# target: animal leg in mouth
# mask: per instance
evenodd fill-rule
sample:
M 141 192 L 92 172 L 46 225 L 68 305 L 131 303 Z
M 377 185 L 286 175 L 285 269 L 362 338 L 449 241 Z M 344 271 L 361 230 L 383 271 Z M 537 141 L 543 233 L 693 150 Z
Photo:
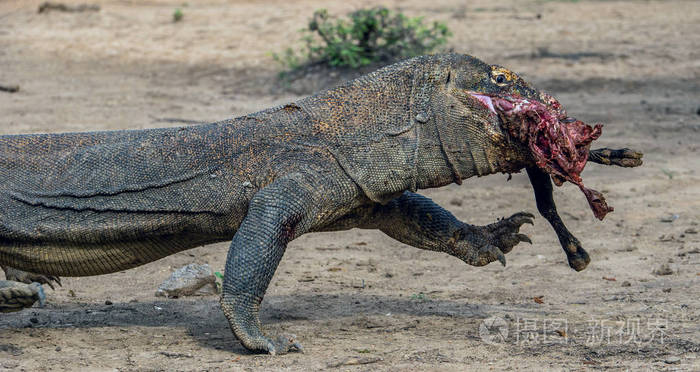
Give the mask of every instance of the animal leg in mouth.
M 551 225 L 555 231 L 562 247 L 567 256 L 570 267 L 577 271 L 580 271 L 586 268 L 590 261 L 589 255 L 583 248 L 578 240 L 566 227 L 557 212 L 552 193 L 553 188 L 549 173 L 537 167 L 528 167 L 527 171 L 530 181 L 533 187 L 537 206 L 539 212 Z

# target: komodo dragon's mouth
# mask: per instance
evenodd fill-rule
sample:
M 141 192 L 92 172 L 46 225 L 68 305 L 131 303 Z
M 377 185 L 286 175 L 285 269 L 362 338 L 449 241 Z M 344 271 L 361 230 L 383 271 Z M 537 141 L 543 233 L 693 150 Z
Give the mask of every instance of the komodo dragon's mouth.
M 594 214 L 601 221 L 613 208 L 607 205 L 604 197 L 600 192 L 585 187 L 580 176 L 588 159 L 590 143 L 601 135 L 602 125 L 598 124 L 592 127 L 579 120 L 568 116 L 558 101 L 545 93 L 540 94 L 541 101 L 529 100 L 519 96 L 507 95 L 489 95 L 469 93 L 485 105 L 492 113 L 500 117 L 510 135 L 527 144 L 538 167 L 550 174 L 555 184 L 559 186 L 566 180 L 577 185 L 585 195 Z

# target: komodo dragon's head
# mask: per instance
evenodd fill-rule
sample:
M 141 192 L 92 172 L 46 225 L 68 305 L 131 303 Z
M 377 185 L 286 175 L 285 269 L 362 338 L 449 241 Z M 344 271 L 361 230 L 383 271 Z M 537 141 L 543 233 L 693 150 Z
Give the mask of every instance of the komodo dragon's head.
M 448 111 L 447 117 L 468 118 L 462 130 L 468 137 L 475 121 L 484 126 L 491 142 L 501 147 L 498 157 L 500 171 L 510 171 L 511 161 L 513 170 L 521 169 L 524 162 L 536 165 L 550 174 L 557 186 L 567 181 L 577 184 L 585 195 L 594 214 L 601 220 L 612 209 L 606 205 L 605 200 L 600 192 L 584 187 L 580 175 L 587 161 L 591 142 L 600 136 L 602 125 L 598 124 L 592 127 L 568 115 L 559 102 L 551 96 L 533 88 L 515 73 L 498 65 L 489 65 L 477 59 L 465 56 L 452 66 L 447 76 L 444 93 L 448 99 L 444 101 L 442 109 Z M 456 119 L 448 125 L 459 125 Z

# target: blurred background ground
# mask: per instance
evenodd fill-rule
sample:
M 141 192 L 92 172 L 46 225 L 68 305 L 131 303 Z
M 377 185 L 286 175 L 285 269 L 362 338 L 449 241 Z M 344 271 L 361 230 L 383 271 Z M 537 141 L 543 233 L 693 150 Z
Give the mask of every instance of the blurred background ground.
M 328 367 L 343 370 L 699 370 L 700 190 L 700 3 L 696 1 L 409 1 L 385 1 L 381 4 L 409 15 L 445 21 L 454 35 L 446 47 L 509 67 L 559 99 L 571 114 L 588 122 L 604 122 L 604 135 L 595 145 L 633 147 L 645 151 L 645 165 L 640 169 L 623 170 L 590 165 L 583 174 L 587 185 L 603 191 L 616 210 L 601 223 L 593 218 L 581 193 L 571 184 L 556 189 L 555 198 L 566 223 L 591 254 L 593 263 L 580 274 L 569 269 L 553 232 L 542 217 L 526 230 L 535 245 L 519 247 L 508 256 L 508 266 L 469 267 L 450 257 L 407 247 L 372 230 L 306 235 L 291 243 L 264 302 L 262 317 L 268 331 L 296 333 L 308 352 L 273 358 L 248 354 L 232 336 L 215 296 L 169 300 L 154 297 L 155 288 L 176 268 L 191 262 L 207 263 L 223 272 L 227 243 L 198 248 L 128 271 L 97 277 L 64 279 L 63 287 L 48 292 L 49 306 L 0 316 L 0 370 L 314 370 Z M 19 84 L 19 93 L 0 92 L 0 134 L 140 128 L 177 125 L 190 121 L 213 121 L 252 112 L 302 97 L 348 76 L 337 71 L 315 73 L 281 84 L 271 54 L 294 44 L 314 9 L 325 8 L 338 15 L 376 4 L 369 1 L 225 1 L 99 0 L 100 12 L 37 12 L 40 1 L 0 1 L 0 85 Z M 466 222 L 484 224 L 521 210 L 536 211 L 526 176 L 518 174 L 508 183 L 505 176 L 493 176 L 424 192 Z M 670 267 L 670 275 L 652 274 L 664 263 Z M 173 11 L 180 7 L 184 19 L 174 24 Z M 493 338 L 495 329 L 508 330 L 505 339 Z

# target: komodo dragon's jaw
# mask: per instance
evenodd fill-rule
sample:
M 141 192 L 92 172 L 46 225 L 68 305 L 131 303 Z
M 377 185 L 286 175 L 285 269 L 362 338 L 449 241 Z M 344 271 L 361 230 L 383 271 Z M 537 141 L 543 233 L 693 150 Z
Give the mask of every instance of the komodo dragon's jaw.
M 584 187 L 580 174 L 587 162 L 592 141 L 598 139 L 602 132 L 602 124 L 597 124 L 593 127 L 569 116 L 558 101 L 547 93 L 537 93 L 539 99 L 526 98 L 518 94 L 483 94 L 476 92 L 468 93 L 485 106 L 495 116 L 499 117 L 504 129 L 512 139 L 526 146 L 522 151 L 527 151 L 535 165 L 550 175 L 555 184 L 559 186 L 568 181 L 578 185 L 585 195 L 594 214 L 601 221 L 613 208 L 607 205 L 604 197 L 600 192 Z
M 642 164 L 642 153 L 628 149 L 615 150 L 607 149 L 590 150 L 590 144 L 602 134 L 602 124 L 590 126 L 568 115 L 560 103 L 549 94 L 535 90 L 515 74 L 499 66 L 492 66 L 490 84 L 473 84 L 466 95 L 481 106 L 481 116 L 486 128 L 494 128 L 494 121 L 498 122 L 500 133 L 491 136 L 491 141 L 499 150 L 499 172 L 516 172 L 525 167 L 534 190 L 538 210 L 553 227 L 566 254 L 571 268 L 577 271 L 585 269 L 590 262 L 590 257 L 576 237 L 568 230 L 559 216 L 552 195 L 552 181 L 559 186 L 565 181 L 577 184 L 586 197 L 595 217 L 601 220 L 614 209 L 607 205 L 603 194 L 584 186 L 580 175 L 588 160 L 596 163 L 626 167 L 635 167 Z M 494 84 L 500 88 L 493 89 Z

